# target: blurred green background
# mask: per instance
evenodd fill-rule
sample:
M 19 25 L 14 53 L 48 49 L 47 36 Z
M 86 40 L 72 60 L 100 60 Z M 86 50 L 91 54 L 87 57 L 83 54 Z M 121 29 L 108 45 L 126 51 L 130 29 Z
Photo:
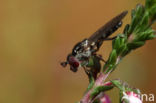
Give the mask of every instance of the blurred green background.
M 130 22 L 130 10 L 135 7 L 137 3 L 144 3 L 143 0 L 1 0 L 0 3 L 0 103 L 73 103 L 80 100 L 83 94 L 87 87 L 88 83 L 87 77 L 82 68 L 76 73 L 70 72 L 69 67 L 65 68 L 62 68 L 59 63 L 65 60 L 68 53 L 71 52 L 72 47 L 79 41 L 89 36 L 94 32 L 101 26 L 113 17 L 125 10 L 129 10 L 129 13 L 124 20 L 124 23 L 122 28 L 118 30 L 115 34 L 122 32 L 124 25 Z M 108 79 L 114 79 L 119 78 L 129 83 L 133 87 L 140 88 L 142 92 L 148 94 L 152 93 L 156 94 L 156 74 L 155 76 L 156 70 L 155 62 L 156 60 L 156 48 L 155 46 L 156 40 L 147 41 L 146 45 L 128 55 L 119 65 L 116 70 L 112 73 Z M 101 53 L 106 60 L 111 50 L 111 42 L 105 42 L 99 52 L 100 55 Z M 117 103 L 118 101 L 117 94 L 118 96 L 118 91 L 116 89 L 108 93 L 111 96 L 113 103 Z M 152 27 L 156 29 L 156 25 Z

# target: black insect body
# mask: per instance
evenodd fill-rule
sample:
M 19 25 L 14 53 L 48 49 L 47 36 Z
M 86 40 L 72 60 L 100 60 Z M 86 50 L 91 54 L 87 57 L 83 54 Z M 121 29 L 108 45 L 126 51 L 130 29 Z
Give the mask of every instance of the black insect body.
M 72 53 L 71 53 L 67 56 L 67 60 L 66 62 L 62 62 L 61 64 L 64 68 L 68 64 L 70 65 L 70 69 L 74 72 L 75 72 L 79 69 L 78 68 L 82 66 L 81 64 L 83 64 L 83 66 L 86 66 L 90 57 L 93 56 L 97 56 L 96 53 L 99 49 L 101 46 L 103 42 L 103 41 L 107 40 L 111 40 L 115 38 L 116 37 L 112 38 L 108 38 L 111 34 L 115 32 L 120 26 L 121 28 L 122 23 L 122 19 L 126 16 L 127 12 L 128 11 L 125 11 L 115 17 L 107 23 L 93 34 L 88 38 L 83 40 L 83 41 L 80 42 L 75 45 L 72 51 Z

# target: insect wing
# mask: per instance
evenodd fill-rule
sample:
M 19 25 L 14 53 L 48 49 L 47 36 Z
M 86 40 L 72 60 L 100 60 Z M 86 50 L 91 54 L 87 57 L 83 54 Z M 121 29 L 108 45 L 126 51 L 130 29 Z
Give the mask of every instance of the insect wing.
M 95 42 L 95 43 L 99 40 L 103 40 L 107 38 L 109 37 L 107 36 L 109 36 L 119 28 L 119 26 L 123 25 L 122 24 L 122 21 L 121 20 L 125 17 L 128 12 L 129 11 L 125 11 L 123 12 L 112 19 L 99 29 L 93 34 L 88 38 L 88 39 L 90 43 Z

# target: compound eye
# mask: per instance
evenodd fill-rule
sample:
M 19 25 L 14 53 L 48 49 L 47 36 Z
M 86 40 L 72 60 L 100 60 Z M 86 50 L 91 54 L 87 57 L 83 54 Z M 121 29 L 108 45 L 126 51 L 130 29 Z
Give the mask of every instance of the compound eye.
M 70 70 L 73 70 L 71 71 L 76 72 L 80 64 L 79 63 L 79 62 L 74 56 L 70 55 L 67 57 L 67 60 L 70 66 Z
M 79 67 L 79 63 L 77 62 L 73 62 L 72 65 L 74 68 L 78 68 Z
M 72 72 L 77 72 L 79 66 L 79 62 L 73 61 L 71 62 L 70 63 L 70 70 L 74 71 Z
M 71 57 L 73 56 L 69 57 L 68 61 L 70 65 L 74 68 L 78 68 L 79 66 L 79 62 L 74 58 L 76 57 Z

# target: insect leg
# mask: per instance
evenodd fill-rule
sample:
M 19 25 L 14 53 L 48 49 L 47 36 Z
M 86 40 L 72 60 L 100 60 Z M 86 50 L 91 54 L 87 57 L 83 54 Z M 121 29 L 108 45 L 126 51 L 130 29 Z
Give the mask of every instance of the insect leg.
M 88 76 L 89 79 L 91 76 L 90 70 L 87 69 L 87 67 L 83 66 L 83 68 L 85 72 Z
M 96 48 L 94 48 L 92 52 L 94 53 L 98 51 L 103 42 L 104 41 L 98 41 L 96 44 Z
M 105 63 L 107 62 L 103 59 L 102 55 L 98 54 L 96 54 L 96 56 L 97 58 Z
M 115 37 L 103 39 L 106 40 L 113 40 L 118 36 L 113 36 Z

